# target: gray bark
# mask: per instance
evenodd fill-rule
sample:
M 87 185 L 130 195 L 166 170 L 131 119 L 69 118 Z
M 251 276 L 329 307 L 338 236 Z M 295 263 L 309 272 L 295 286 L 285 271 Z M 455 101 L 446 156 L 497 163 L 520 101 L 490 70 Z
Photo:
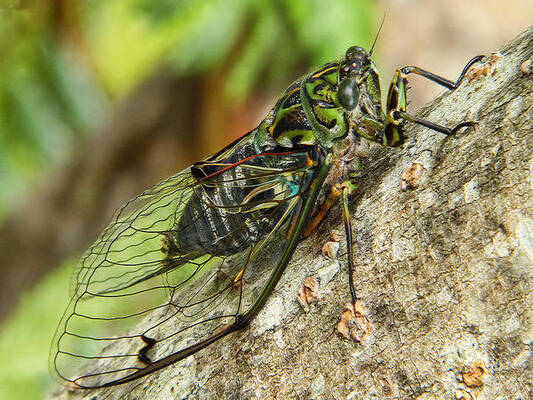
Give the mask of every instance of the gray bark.
M 409 142 L 400 150 L 374 150 L 359 194 L 354 197 L 352 212 L 354 229 L 355 285 L 371 329 L 361 341 L 343 338 L 335 330 L 345 303 L 349 302 L 348 279 L 345 270 L 345 245 L 341 242 L 338 260 L 327 259 L 320 251 L 332 228 L 343 232 L 341 213 L 336 207 L 319 229 L 299 246 L 277 288 L 249 328 L 225 338 L 181 362 L 131 384 L 99 390 L 56 391 L 50 398 L 143 398 L 260 399 L 270 398 L 431 399 L 453 398 L 502 399 L 533 398 L 533 117 L 532 76 L 522 64 L 533 57 L 533 27 L 499 50 L 501 58 L 483 74 L 453 92 L 442 95 L 422 110 L 419 116 L 449 127 L 466 120 L 479 122 L 475 130 L 470 129 L 451 138 L 419 126 L 408 125 Z M 320 282 L 317 301 L 303 308 L 297 300 L 299 288 L 309 275 Z M 413 185 L 402 188 L 401 175 L 414 163 L 423 164 L 423 174 Z M 477 365 L 483 376 L 476 381 L 476 372 L 468 373 L 465 368 Z

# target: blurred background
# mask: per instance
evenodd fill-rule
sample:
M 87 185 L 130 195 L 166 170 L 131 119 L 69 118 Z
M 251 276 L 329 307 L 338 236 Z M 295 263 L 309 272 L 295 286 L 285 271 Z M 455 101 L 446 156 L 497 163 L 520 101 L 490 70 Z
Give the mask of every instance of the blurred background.
M 340 57 L 351 44 L 370 48 L 385 11 L 386 20 L 376 47 L 376 61 L 382 72 L 382 87 L 385 91 L 395 68 L 414 64 L 453 79 L 471 57 L 495 50 L 531 25 L 532 0 L 474 0 L 467 2 L 460 0 L 339 0 L 331 3 L 317 0 L 82 0 L 0 0 L 0 282 L 0 399 L 40 399 L 54 386 L 48 373 L 48 352 L 53 333 L 67 302 L 70 273 L 81 254 L 105 226 L 114 210 L 134 195 L 213 152 L 255 127 L 285 87 L 312 67 Z M 442 89 L 416 77 L 412 79 L 411 106 L 415 109 L 440 93 Z

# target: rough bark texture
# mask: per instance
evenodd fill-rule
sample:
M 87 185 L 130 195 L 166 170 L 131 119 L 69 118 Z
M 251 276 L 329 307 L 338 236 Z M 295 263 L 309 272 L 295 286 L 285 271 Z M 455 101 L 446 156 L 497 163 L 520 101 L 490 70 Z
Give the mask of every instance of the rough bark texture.
M 441 399 L 445 398 L 520 399 L 533 398 L 533 119 L 532 76 L 522 64 L 533 56 L 533 28 L 499 50 L 501 58 L 484 74 L 435 100 L 419 115 L 448 127 L 465 120 L 479 121 L 477 128 L 449 138 L 419 126 L 410 126 L 408 143 L 400 150 L 378 150 L 353 204 L 355 284 L 373 331 L 358 342 L 343 338 L 334 331 L 344 305 L 349 299 L 343 243 L 337 260 L 328 259 L 319 252 L 332 229 L 343 231 L 339 209 L 333 210 L 325 223 L 299 246 L 275 292 L 248 329 L 228 337 L 189 358 L 137 382 L 103 390 L 58 392 L 50 398 L 127 399 L 159 398 L 244 399 L 286 398 L 347 399 Z M 320 281 L 317 301 L 304 309 L 297 300 L 298 290 L 309 275 Z M 416 162 L 425 168 L 414 186 L 402 189 L 401 174 Z

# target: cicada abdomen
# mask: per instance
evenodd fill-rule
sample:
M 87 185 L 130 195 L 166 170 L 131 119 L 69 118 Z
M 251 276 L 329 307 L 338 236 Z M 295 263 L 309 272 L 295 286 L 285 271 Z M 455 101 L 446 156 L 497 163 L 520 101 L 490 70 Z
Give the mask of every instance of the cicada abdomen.
M 204 253 L 222 256 L 238 253 L 251 246 L 273 229 L 287 211 L 290 205 L 287 199 L 293 198 L 306 191 L 313 177 L 308 168 L 311 153 L 286 150 L 279 152 L 272 150 L 258 154 L 253 143 L 247 143 L 234 150 L 229 156 L 222 159 L 196 163 L 191 168 L 191 174 L 198 183 L 194 188 L 190 200 L 183 209 L 173 236 L 177 248 L 181 251 L 195 253 Z

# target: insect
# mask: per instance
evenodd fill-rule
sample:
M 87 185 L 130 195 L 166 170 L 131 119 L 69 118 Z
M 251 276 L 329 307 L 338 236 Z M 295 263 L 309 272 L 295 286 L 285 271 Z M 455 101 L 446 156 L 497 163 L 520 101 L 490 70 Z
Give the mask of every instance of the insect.
M 261 309 L 280 278 L 300 240 L 311 233 L 335 202 L 341 198 L 345 226 L 351 299 L 355 302 L 357 297 L 352 279 L 353 263 L 350 216 L 348 209 L 349 195 L 356 189 L 361 147 L 368 141 L 396 148 L 404 143 L 404 126 L 406 122 L 416 123 L 451 136 L 474 123 L 463 122 L 450 129 L 407 113 L 407 74 L 418 74 L 451 90 L 459 86 L 469 68 L 483 57 L 479 56 L 469 61 L 455 82 L 411 65 L 397 70 L 389 87 L 386 102 L 382 104 L 378 72 L 371 58 L 372 54 L 355 45 L 349 48 L 342 59 L 324 65 L 290 85 L 271 110 L 256 128 L 217 153 L 145 191 L 118 210 L 109 225 L 81 259 L 72 280 L 71 300 L 57 330 L 50 357 L 51 370 L 62 379 L 82 388 L 96 388 L 117 385 L 137 379 L 183 359 L 231 333 L 245 328 Z

